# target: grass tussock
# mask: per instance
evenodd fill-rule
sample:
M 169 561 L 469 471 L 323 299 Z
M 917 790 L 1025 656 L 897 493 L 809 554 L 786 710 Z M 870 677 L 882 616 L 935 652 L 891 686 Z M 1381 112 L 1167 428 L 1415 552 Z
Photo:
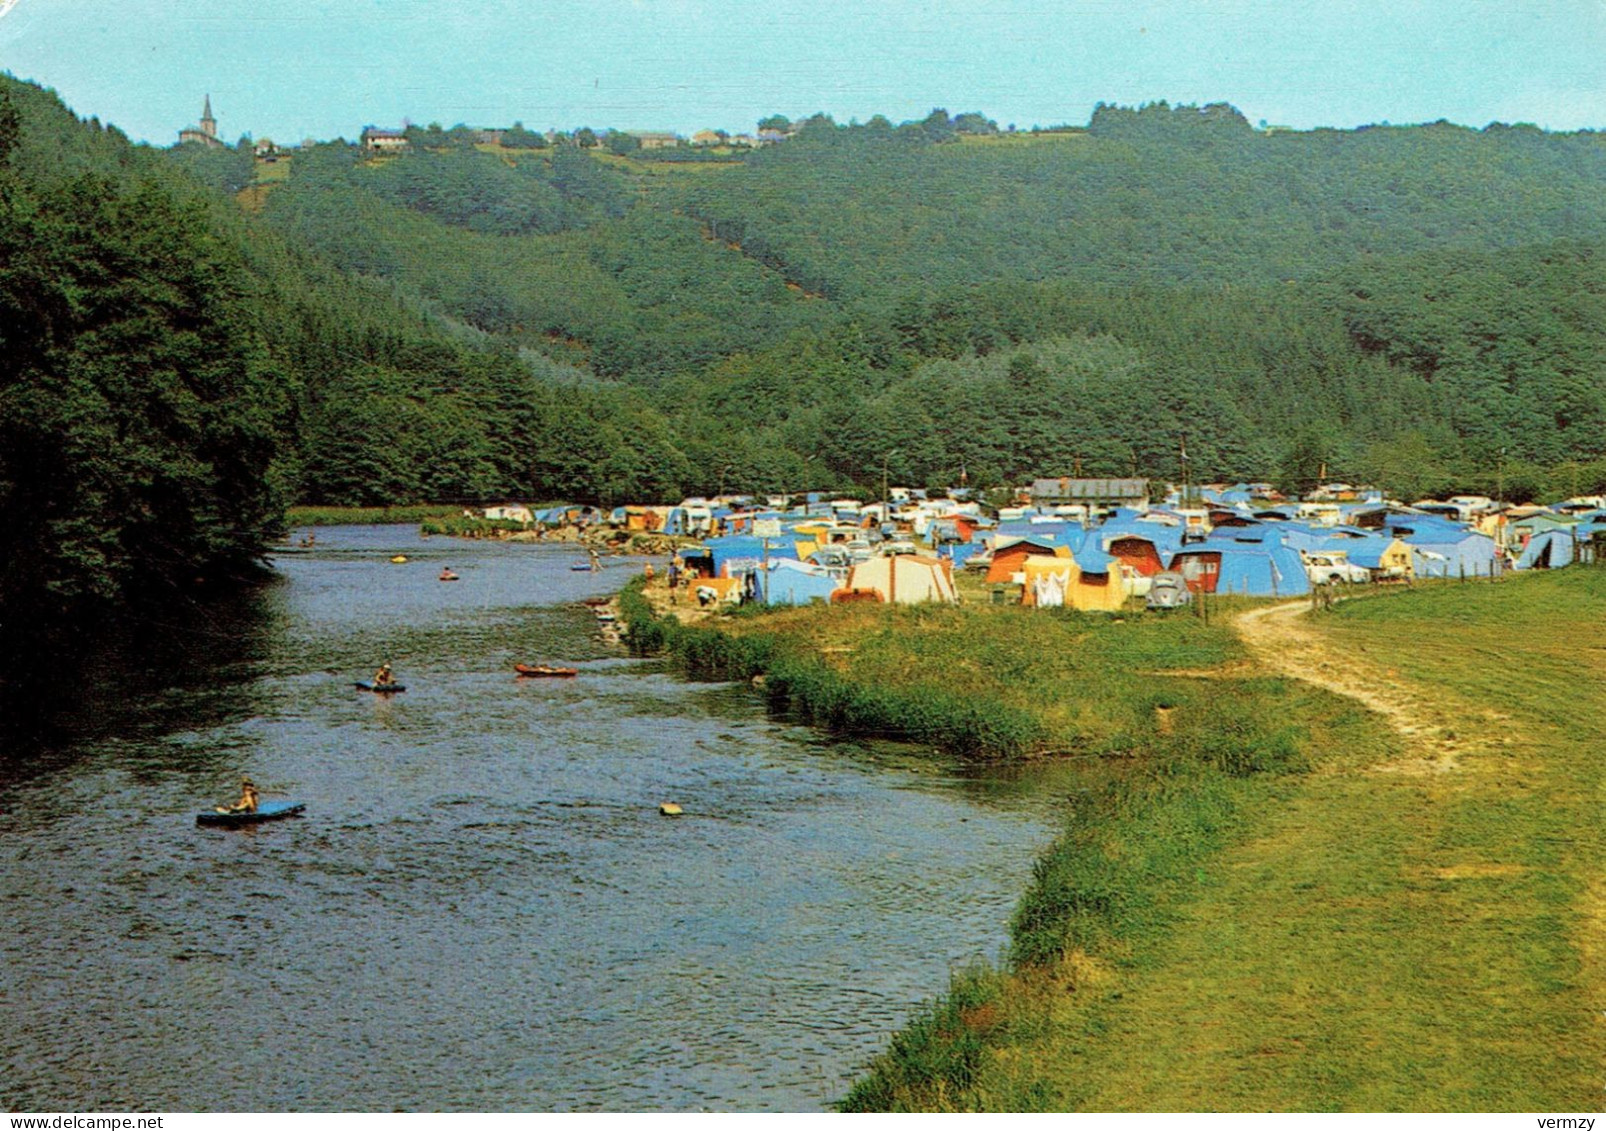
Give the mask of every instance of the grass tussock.
M 529 529 L 525 525 L 517 521 L 501 519 L 489 519 L 464 514 L 459 508 L 455 513 L 437 515 L 423 519 L 420 523 L 421 533 L 428 535 L 440 535 L 467 538 L 497 538 Z

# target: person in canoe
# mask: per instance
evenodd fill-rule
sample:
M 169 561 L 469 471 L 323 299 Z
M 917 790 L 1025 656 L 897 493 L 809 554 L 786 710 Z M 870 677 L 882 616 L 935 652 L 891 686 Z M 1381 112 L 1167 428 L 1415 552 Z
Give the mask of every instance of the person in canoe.
M 438 579 L 443 582 L 459 580 L 459 575 L 455 574 L 449 567 L 443 567 Z
M 230 807 L 218 807 L 217 811 L 221 813 L 254 813 L 258 809 L 259 795 L 252 781 L 247 777 L 242 780 L 242 792 L 240 800 Z
M 376 672 L 372 682 L 376 688 L 388 687 L 396 683 L 391 665 L 385 661 Z

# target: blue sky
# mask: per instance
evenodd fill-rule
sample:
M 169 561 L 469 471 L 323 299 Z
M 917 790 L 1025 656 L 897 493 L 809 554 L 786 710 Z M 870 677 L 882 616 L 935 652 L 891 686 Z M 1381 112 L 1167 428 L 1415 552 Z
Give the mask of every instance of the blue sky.
M 81 115 L 117 124 L 135 138 L 165 145 L 197 117 L 207 92 L 227 139 L 245 132 L 282 141 L 355 135 L 364 124 L 525 124 L 533 128 L 750 129 L 762 114 L 828 112 L 841 122 L 882 113 L 896 121 L 923 116 L 933 107 L 982 111 L 1004 124 L 1085 123 L 1095 103 L 1231 101 L 1251 120 L 1303 128 L 1448 119 L 1465 125 L 1526 121 L 1553 129 L 1606 128 L 1606 0 L 1280 0 L 876 0 L 456 0 L 18 0 L 0 19 L 0 69 L 54 88 Z

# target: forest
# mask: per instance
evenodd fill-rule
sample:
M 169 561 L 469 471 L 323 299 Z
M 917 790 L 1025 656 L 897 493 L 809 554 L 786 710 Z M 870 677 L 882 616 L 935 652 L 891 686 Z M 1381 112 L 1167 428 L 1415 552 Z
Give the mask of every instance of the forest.
M 1184 435 L 1195 479 L 1268 480 L 1298 488 L 1318 475 L 1374 482 L 1407 499 L 1462 488 L 1522 500 L 1606 489 L 1603 275 L 1597 260 L 1606 233 L 1606 147 L 1597 133 L 1433 124 L 1300 132 L 1254 129 L 1231 105 L 1098 107 L 1085 127 L 1003 132 L 979 113 L 840 125 L 821 113 L 798 122 L 789 140 L 748 154 L 677 161 L 621 143 L 618 130 L 477 145 L 466 128 L 409 130 L 406 152 L 379 157 L 341 140 L 300 148 L 269 169 L 240 147 L 135 146 L 114 127 L 78 118 L 40 86 L 0 76 L 0 633 L 87 615 L 250 569 L 287 503 L 360 504 L 496 500 L 665 501 L 690 493 L 868 487 L 886 477 L 918 486 L 998 487 L 1046 474 L 1178 476 Z

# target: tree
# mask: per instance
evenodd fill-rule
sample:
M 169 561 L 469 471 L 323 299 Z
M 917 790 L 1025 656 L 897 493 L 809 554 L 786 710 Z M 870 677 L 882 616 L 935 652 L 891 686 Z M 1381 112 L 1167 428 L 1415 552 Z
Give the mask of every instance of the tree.
M 595 148 L 600 144 L 597 134 L 588 127 L 582 127 L 573 134 L 576 144 L 583 148 Z
M 785 133 L 790 132 L 792 125 L 790 119 L 783 115 L 775 114 L 758 120 L 757 129 L 762 132 L 772 131 Z
M 934 142 L 944 142 L 954 140 L 956 136 L 956 129 L 946 110 L 941 108 L 935 108 L 920 124 L 928 139 Z
M 632 134 L 611 129 L 606 136 L 606 147 L 612 153 L 619 156 L 624 156 L 637 151 L 641 149 L 641 143 L 639 138 Z
M 979 112 L 968 112 L 961 114 L 954 118 L 953 123 L 954 129 L 960 134 L 985 135 L 997 134 L 999 130 L 997 123 L 987 118 Z
M 1331 466 L 1337 450 L 1336 440 L 1331 431 L 1323 427 L 1307 425 L 1295 431 L 1284 451 L 1279 476 L 1279 486 L 1284 492 L 1301 498 L 1322 483 L 1324 474 L 1331 475 Z
M 0 90 L 0 169 L 5 168 L 10 162 L 11 156 L 21 137 L 21 121 L 20 116 L 8 92 Z
M 516 121 L 510 129 L 503 131 L 500 142 L 502 148 L 517 149 L 535 149 L 546 148 L 548 143 L 543 135 L 525 129 L 522 123 Z

